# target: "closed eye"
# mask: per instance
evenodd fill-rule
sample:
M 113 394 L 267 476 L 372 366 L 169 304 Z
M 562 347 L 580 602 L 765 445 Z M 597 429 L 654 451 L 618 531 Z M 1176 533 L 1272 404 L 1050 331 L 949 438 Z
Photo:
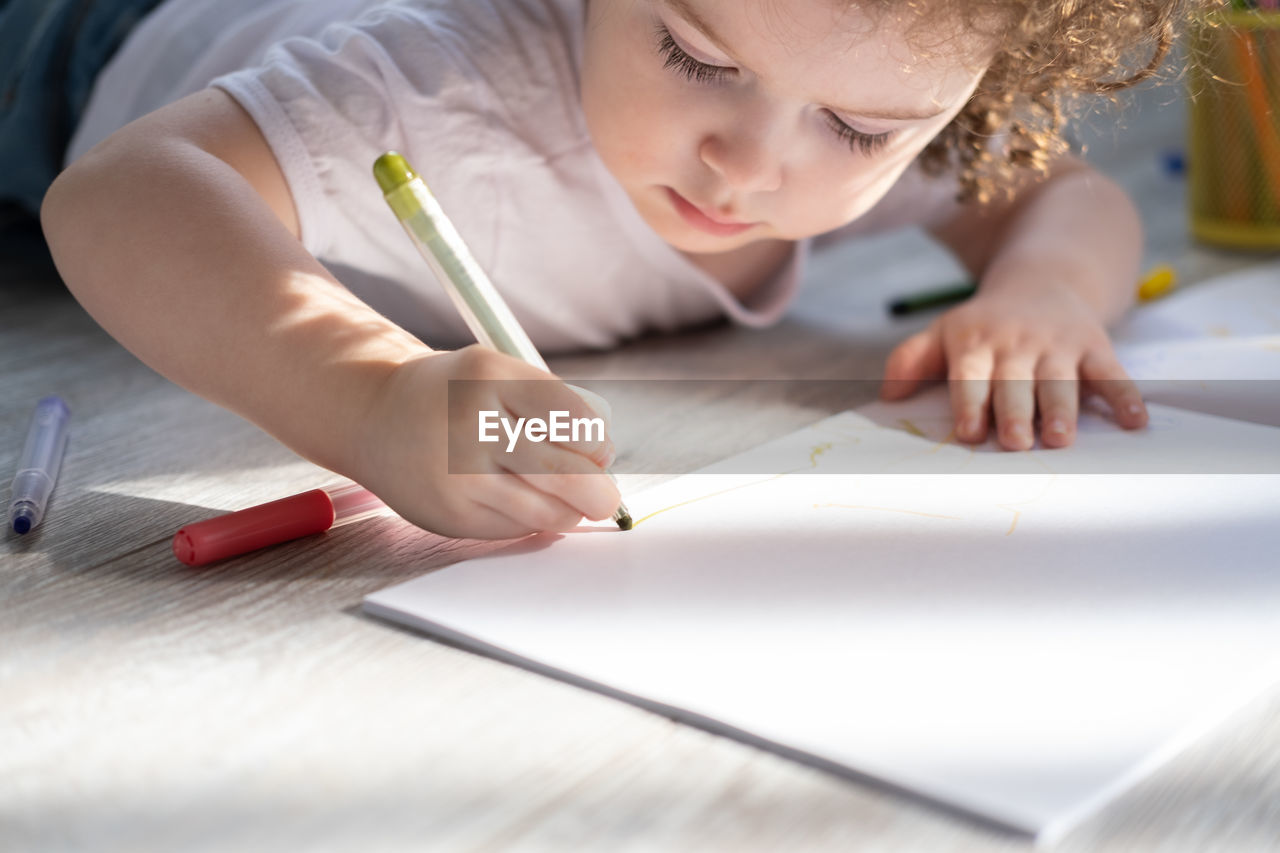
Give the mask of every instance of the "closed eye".
M 734 69 L 730 67 L 708 64 L 695 59 L 677 44 L 672 35 L 665 25 L 659 23 L 655 29 L 655 35 L 658 53 L 664 60 L 664 68 L 671 69 L 692 81 L 700 83 L 713 83 L 720 82 L 732 74 Z
M 876 134 L 868 134 L 851 127 L 833 113 L 825 110 L 824 114 L 829 125 L 836 134 L 838 138 L 848 144 L 850 148 L 867 156 L 872 156 L 882 150 L 894 136 L 893 130 Z

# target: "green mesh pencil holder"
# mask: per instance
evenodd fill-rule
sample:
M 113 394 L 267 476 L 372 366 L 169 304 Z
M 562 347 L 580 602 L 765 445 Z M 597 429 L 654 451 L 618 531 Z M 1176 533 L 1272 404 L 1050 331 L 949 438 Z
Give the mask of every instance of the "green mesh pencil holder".
M 1262 8 L 1223 10 L 1199 22 L 1192 32 L 1190 74 L 1188 205 L 1193 237 L 1208 244 L 1235 248 L 1268 249 L 1280 248 L 1280 11 Z

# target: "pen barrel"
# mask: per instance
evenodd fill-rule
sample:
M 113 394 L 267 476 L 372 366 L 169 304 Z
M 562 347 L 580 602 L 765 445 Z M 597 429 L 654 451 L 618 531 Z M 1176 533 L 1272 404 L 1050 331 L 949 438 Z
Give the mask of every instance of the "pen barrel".
M 479 343 L 546 370 L 546 364 L 500 294 L 467 248 L 465 243 L 421 178 L 415 178 L 384 194 L 385 198 Z
M 182 562 L 191 566 L 199 566 L 327 530 L 333 525 L 335 517 L 334 504 L 327 492 L 320 488 L 265 504 L 187 525 L 175 534 L 172 544 L 173 554 Z
M 334 511 L 334 527 L 389 513 L 389 508 L 371 492 L 356 484 L 327 489 Z
M 48 396 L 38 402 L 19 460 L 18 470 L 12 482 L 9 514 L 16 530 L 22 534 L 40 523 L 59 474 L 67 443 L 70 412 L 65 403 L 58 396 Z
M 11 507 L 20 503 L 33 503 L 41 507 L 46 504 L 55 484 L 55 477 L 45 470 L 29 468 L 19 471 L 13 481 Z
M 23 475 L 31 471 L 43 472 L 50 481 L 49 490 L 57 478 L 65 451 L 68 434 L 69 409 L 61 399 L 54 395 L 42 399 L 37 405 L 18 464 L 18 475 L 14 481 L 14 498 L 18 497 L 19 480 L 23 480 Z

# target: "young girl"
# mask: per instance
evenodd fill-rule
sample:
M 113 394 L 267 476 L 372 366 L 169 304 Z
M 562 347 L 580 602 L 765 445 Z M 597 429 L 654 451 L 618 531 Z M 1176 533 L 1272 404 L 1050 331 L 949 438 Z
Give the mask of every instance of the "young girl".
M 1147 76 L 1166 54 L 1179 0 L 922 0 L 411 0 L 164 0 L 136 29 L 100 75 L 42 211 L 45 232 L 60 272 L 77 298 L 119 341 L 172 380 L 247 417 L 311 460 L 365 484 L 408 520 L 446 535 L 508 537 L 610 516 L 620 496 L 601 470 L 612 458 L 609 441 L 523 444 L 513 460 L 500 445 L 475 443 L 477 408 L 545 418 L 550 409 L 591 416 L 584 402 L 560 383 L 470 383 L 449 395 L 449 380 L 541 378 L 540 370 L 476 346 L 446 352 L 470 337 L 382 200 L 369 171 L 379 153 L 396 148 L 415 164 L 537 345 L 547 351 L 610 345 L 648 330 L 670 330 L 725 315 L 752 326 L 776 321 L 792 297 L 807 240 L 828 232 L 861 233 L 918 222 L 953 250 L 981 282 L 977 295 L 895 349 L 886 367 L 886 397 L 907 396 L 923 379 L 951 377 L 957 437 L 979 442 L 993 425 L 1005 448 L 1029 448 L 1037 415 L 1044 445 L 1073 441 L 1079 379 L 1095 385 L 1126 428 L 1145 424 L 1145 408 L 1114 356 L 1104 329 L 1131 301 L 1142 239 L 1134 207 L 1115 185 L 1064 153 L 1059 134 L 1065 95 L 1114 89 Z

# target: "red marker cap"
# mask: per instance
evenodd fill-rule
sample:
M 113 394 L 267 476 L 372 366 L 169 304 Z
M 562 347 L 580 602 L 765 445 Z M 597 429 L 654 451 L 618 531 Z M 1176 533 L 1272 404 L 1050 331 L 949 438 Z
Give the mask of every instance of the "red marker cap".
M 199 566 L 294 539 L 328 530 L 334 524 L 335 512 L 333 500 L 325 490 L 316 489 L 272 502 L 184 526 L 174 536 L 172 547 L 177 559 L 190 566 Z

